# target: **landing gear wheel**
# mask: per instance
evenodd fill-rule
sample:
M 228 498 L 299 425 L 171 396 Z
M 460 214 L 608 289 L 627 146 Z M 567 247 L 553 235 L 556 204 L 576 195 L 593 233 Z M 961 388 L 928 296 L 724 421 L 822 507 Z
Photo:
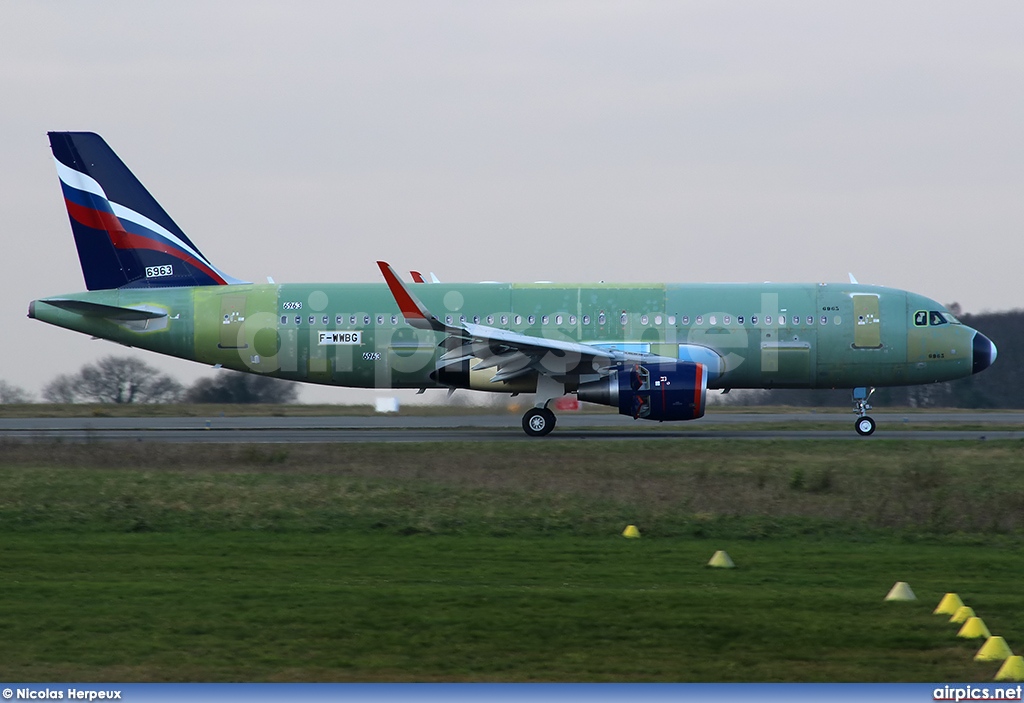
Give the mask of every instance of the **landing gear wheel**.
M 862 436 L 869 436 L 875 431 L 876 425 L 875 421 L 871 417 L 865 416 L 858 419 L 855 424 L 855 428 L 858 434 Z
M 554 429 L 556 422 L 556 418 L 553 412 L 546 408 L 532 408 L 523 415 L 522 426 L 527 435 L 534 437 L 538 437 L 547 435 Z

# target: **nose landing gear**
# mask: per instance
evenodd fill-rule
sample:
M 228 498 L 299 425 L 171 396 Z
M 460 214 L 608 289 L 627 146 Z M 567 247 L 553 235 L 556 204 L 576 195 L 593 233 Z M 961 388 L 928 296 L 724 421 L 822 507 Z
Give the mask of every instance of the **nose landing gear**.
M 862 436 L 869 436 L 876 430 L 876 422 L 866 414 L 873 407 L 869 404 L 868 400 L 875 390 L 875 388 L 858 387 L 853 389 L 853 396 L 854 412 L 859 416 L 855 423 L 855 429 L 858 434 Z

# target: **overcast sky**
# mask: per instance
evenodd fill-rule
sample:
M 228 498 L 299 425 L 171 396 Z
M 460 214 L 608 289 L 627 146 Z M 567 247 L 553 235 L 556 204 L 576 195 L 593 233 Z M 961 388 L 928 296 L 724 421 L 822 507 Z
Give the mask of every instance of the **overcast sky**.
M 909 289 L 974 312 L 1024 307 L 1024 2 L 902 2 L 337 2 L 52 2 L 8 0 L 0 8 L 4 36 L 0 46 L 0 209 L 3 235 L 0 377 L 37 393 L 47 381 L 108 353 L 134 353 L 186 382 L 211 372 L 199 365 L 115 346 L 26 318 L 29 300 L 85 289 L 45 132 L 87 129 L 101 134 L 209 258 L 231 275 L 252 281 L 378 281 L 375 259 L 387 259 L 399 270 L 433 271 L 445 281 L 842 281 L 851 270 L 860 281 Z M 305 400 L 340 400 L 339 391 L 306 389 Z

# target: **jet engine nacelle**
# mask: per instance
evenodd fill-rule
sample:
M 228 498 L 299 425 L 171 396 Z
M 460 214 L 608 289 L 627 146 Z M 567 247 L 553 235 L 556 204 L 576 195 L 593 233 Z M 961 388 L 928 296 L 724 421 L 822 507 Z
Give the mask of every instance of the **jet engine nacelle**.
M 617 407 L 620 413 L 639 419 L 646 419 L 659 421 L 688 420 L 699 418 L 704 415 L 707 388 L 707 370 L 704 364 L 692 362 L 628 364 L 620 367 L 599 381 L 581 384 L 577 393 L 579 400 Z

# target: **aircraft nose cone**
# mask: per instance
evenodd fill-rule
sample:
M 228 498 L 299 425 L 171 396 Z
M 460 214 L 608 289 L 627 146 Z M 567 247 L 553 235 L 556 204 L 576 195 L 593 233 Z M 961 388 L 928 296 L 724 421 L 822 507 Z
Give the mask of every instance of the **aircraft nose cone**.
M 973 358 L 972 365 L 972 373 L 975 374 L 987 369 L 996 360 L 997 354 L 996 346 L 989 339 L 979 332 L 974 337 L 972 347 Z

